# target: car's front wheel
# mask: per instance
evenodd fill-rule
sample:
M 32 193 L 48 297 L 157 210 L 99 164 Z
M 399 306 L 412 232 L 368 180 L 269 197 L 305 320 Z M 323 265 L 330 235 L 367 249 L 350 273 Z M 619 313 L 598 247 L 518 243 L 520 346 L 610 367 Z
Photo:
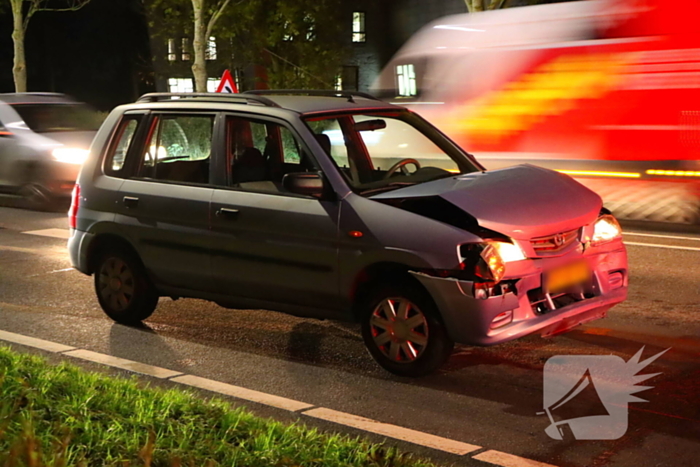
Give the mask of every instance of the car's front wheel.
M 104 312 L 114 321 L 125 324 L 136 324 L 149 317 L 156 308 L 158 300 L 158 294 L 148 277 L 143 266 L 136 256 L 123 249 L 114 249 L 102 253 L 97 261 L 94 276 L 94 284 L 99 303 Z
M 454 345 L 448 334 L 432 299 L 422 290 L 404 285 L 388 285 L 375 289 L 364 307 L 361 319 L 363 339 L 372 357 L 386 370 L 399 376 L 419 377 L 433 372 L 445 362 L 452 352 Z

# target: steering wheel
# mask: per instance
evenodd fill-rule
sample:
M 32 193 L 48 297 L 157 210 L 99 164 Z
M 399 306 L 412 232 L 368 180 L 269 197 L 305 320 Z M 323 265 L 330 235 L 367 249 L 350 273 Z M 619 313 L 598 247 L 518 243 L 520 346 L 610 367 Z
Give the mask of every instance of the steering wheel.
M 420 163 L 416 159 L 408 158 L 399 161 L 389 168 L 383 178 L 387 179 L 394 175 L 394 174 L 399 168 L 405 176 L 410 174 L 406 169 L 406 165 L 410 164 L 414 164 L 418 170 L 420 167 Z

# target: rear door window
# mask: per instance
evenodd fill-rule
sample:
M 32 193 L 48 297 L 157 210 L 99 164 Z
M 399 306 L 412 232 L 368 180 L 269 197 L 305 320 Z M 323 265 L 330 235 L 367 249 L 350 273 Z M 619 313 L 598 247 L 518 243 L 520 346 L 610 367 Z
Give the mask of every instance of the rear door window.
M 138 174 L 142 178 L 190 184 L 209 184 L 209 167 L 211 158 L 214 115 L 184 115 L 162 114 L 155 116 L 145 147 Z

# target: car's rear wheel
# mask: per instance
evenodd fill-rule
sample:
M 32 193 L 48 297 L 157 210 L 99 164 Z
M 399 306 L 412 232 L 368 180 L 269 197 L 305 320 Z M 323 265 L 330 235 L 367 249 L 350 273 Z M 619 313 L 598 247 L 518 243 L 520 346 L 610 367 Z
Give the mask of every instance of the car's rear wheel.
M 362 332 L 365 343 L 372 357 L 386 370 L 399 376 L 419 377 L 433 372 L 445 362 L 452 352 L 454 345 L 447 332 L 434 303 L 427 293 L 414 287 L 396 284 L 377 288 L 370 296 L 362 310 Z
M 54 198 L 49 190 L 45 186 L 40 183 L 34 182 L 29 182 L 22 186 L 19 191 L 19 195 L 21 196 L 21 203 L 23 208 L 34 210 L 51 210 L 54 206 Z
M 105 313 L 113 320 L 125 324 L 136 324 L 148 318 L 154 311 L 158 302 L 158 293 L 148 277 L 142 264 L 134 254 L 122 249 L 116 249 L 103 252 L 99 257 L 96 264 L 94 276 L 95 289 L 100 305 Z

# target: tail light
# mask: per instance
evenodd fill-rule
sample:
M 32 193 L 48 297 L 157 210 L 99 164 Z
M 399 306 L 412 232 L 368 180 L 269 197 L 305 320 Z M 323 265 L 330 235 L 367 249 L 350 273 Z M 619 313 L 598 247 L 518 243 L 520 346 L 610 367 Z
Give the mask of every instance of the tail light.
M 80 199 L 80 186 L 76 183 L 72 192 L 71 201 L 71 205 L 68 212 L 69 221 L 69 225 L 71 229 L 77 229 L 77 215 L 79 207 Z

